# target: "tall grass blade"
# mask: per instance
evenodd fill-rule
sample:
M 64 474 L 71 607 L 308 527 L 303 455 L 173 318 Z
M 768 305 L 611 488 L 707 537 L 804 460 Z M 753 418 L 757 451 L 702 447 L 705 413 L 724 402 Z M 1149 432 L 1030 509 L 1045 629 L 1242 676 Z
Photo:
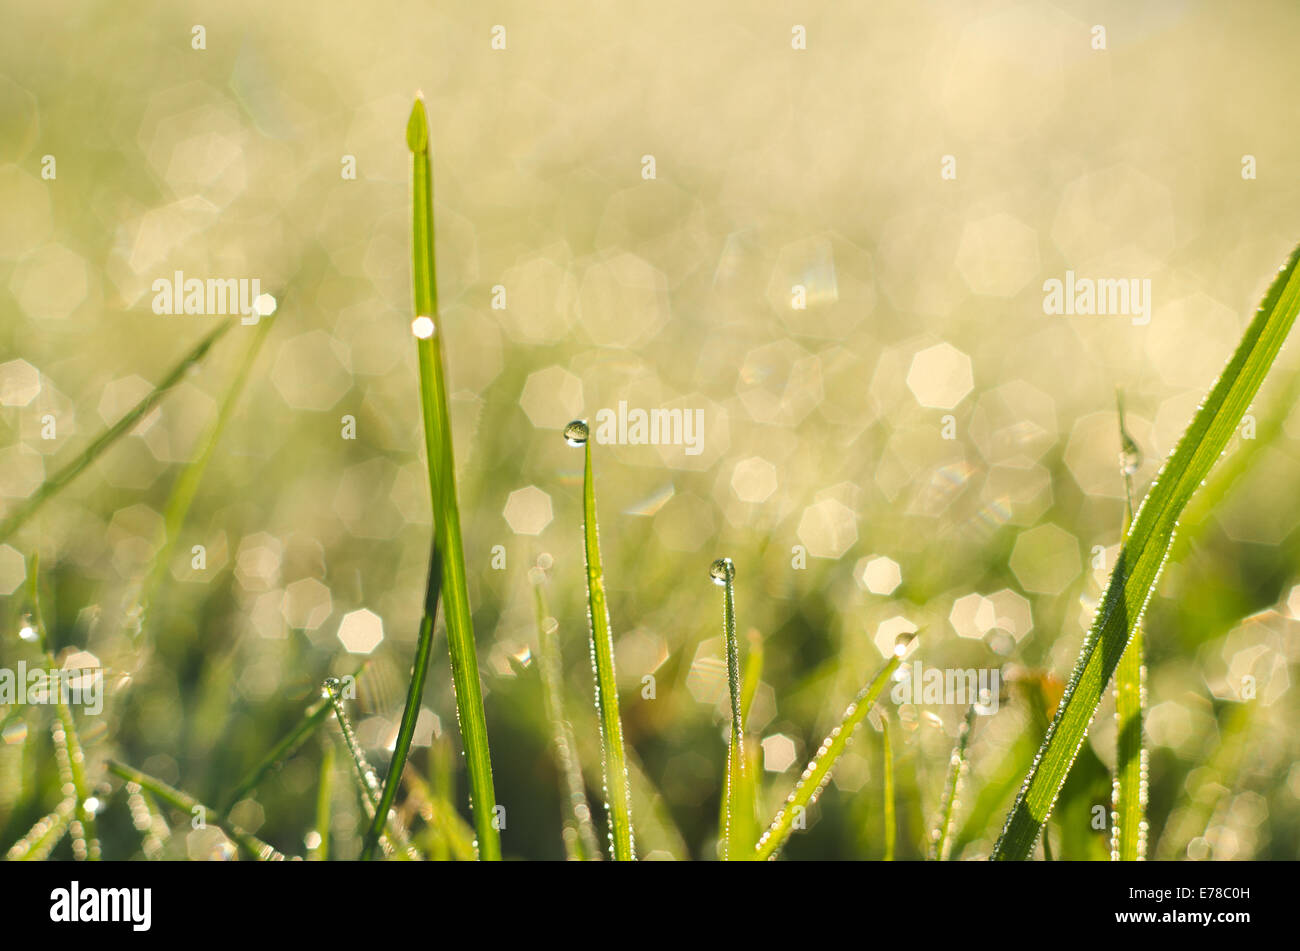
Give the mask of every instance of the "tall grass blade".
M 887 712 L 881 718 L 883 773 L 882 787 L 884 822 L 884 861 L 893 861 L 895 856 L 897 829 L 894 775 L 894 761 L 890 720 Z
M 486 723 L 467 588 L 459 513 L 456 498 L 454 457 L 437 309 L 431 165 L 427 120 L 422 98 L 415 101 L 405 135 L 413 157 L 412 190 L 412 248 L 413 294 L 416 317 L 411 327 L 417 339 L 420 373 L 420 390 L 437 546 L 442 560 L 442 597 L 459 727 L 464 747 L 480 859 L 499 860 L 501 855 L 500 837 L 492 816 L 496 803 Z
M 287 857 L 267 843 L 225 819 L 217 818 L 215 812 L 195 798 L 156 778 L 115 760 L 108 760 L 107 769 L 127 782 L 140 787 L 174 808 L 196 817 L 202 816 L 222 831 L 238 846 L 253 858 L 263 861 L 283 861 Z
M 417 722 L 432 652 L 434 629 L 442 577 L 442 563 L 436 541 L 431 548 L 424 609 L 419 632 L 409 688 L 389 769 L 375 813 L 367 833 L 361 856 L 362 861 L 372 859 L 385 821 L 394 802 L 400 781 L 407 761 Z
M 100 434 L 74 459 L 48 479 L 0 523 L 0 544 L 5 542 L 52 497 L 65 487 L 94 462 L 116 441 L 131 430 L 186 375 L 187 371 L 202 360 L 212 346 L 231 326 L 230 321 L 223 321 L 217 328 L 204 338 L 172 368 L 160 384 L 148 394 L 119 420 Z
M 587 581 L 591 660 L 593 664 L 595 703 L 600 723 L 605 800 L 611 855 L 617 861 L 635 861 L 634 834 L 631 819 L 631 791 L 618 700 L 613 641 L 600 554 L 595 502 L 591 447 L 588 425 L 582 421 L 573 421 L 565 427 L 564 436 L 569 445 L 582 447 L 584 456 L 583 523 Z
M 1145 859 L 1147 827 L 1145 812 L 1147 796 L 1147 752 L 1143 740 L 1144 706 L 1145 701 L 1143 632 L 1141 624 L 1135 624 L 1129 644 L 1118 665 L 1115 676 L 1115 715 L 1117 723 L 1116 768 L 1112 790 L 1111 845 L 1111 860 L 1136 861 Z M 1127 534 L 1132 518 L 1132 477 L 1141 466 L 1141 451 L 1125 427 L 1123 395 L 1121 390 L 1116 396 L 1121 446 L 1120 464 L 1125 486 L 1126 504 L 1123 534 Z
M 931 837 L 930 860 L 948 861 L 952 843 L 951 832 L 964 772 L 966 768 L 968 746 L 977 706 L 971 703 L 959 729 L 957 741 L 950 759 L 949 772 L 940 809 L 939 818 Z
M 758 837 L 760 820 L 758 815 L 759 777 L 762 769 L 761 750 L 756 737 L 751 736 L 749 744 L 744 746 L 744 768 L 731 763 L 736 751 L 729 751 L 729 769 L 735 777 L 734 805 L 727 834 L 728 854 L 739 859 L 747 859 L 751 856 Z M 762 640 L 756 631 L 750 631 L 749 648 L 741 687 L 740 708 L 742 723 L 748 723 L 753 700 L 761 681 L 764 658 Z
M 1259 389 L 1300 310 L 1300 276 L 1297 272 L 1298 247 L 1278 274 L 1224 370 L 1201 405 L 1137 511 L 1063 697 L 1038 754 L 1011 809 L 991 859 L 1025 859 L 1030 856 L 1083 741 L 1100 699 L 1142 616 L 1169 553 L 1180 513 L 1212 468 Z
M 742 807 L 739 801 L 747 770 L 743 739 L 742 681 L 736 632 L 734 593 L 735 568 L 731 558 L 720 558 L 710 566 L 710 577 L 714 583 L 723 587 L 723 638 L 727 664 L 730 711 L 730 722 L 727 765 L 722 856 L 724 860 L 747 855 L 734 845 L 732 839 L 734 825 L 739 821 Z
M 760 860 L 773 859 L 788 840 L 798 821 L 816 800 L 830 778 L 833 767 L 846 748 L 855 729 L 865 717 L 897 668 L 913 636 L 906 635 L 900 639 L 894 655 L 877 671 L 849 705 L 840 722 L 823 741 L 815 757 L 804 770 L 798 783 L 759 840 L 753 858 Z
M 314 861 L 329 861 L 330 855 L 334 781 L 335 748 L 331 743 L 324 743 L 319 772 L 314 832 L 315 840 L 310 845 L 308 859 Z
M 539 664 L 544 700 L 551 727 L 551 736 L 557 767 L 564 784 L 565 803 L 562 835 L 567 857 L 571 860 L 583 861 L 600 860 L 602 856 L 583 782 L 571 725 L 565 713 L 562 658 L 557 621 L 549 612 L 544 587 L 546 570 L 538 566 L 531 569 L 529 574 L 533 589 L 539 641 Z

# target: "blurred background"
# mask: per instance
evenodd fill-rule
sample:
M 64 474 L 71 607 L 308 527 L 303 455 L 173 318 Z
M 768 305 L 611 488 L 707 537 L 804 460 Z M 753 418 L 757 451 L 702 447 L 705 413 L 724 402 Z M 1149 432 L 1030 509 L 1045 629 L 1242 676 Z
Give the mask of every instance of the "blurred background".
M 1007 686 L 999 714 L 976 720 L 954 854 L 986 856 L 1073 662 L 1116 551 L 1123 513 L 1114 388 L 1124 387 L 1143 493 L 1298 238 L 1295 5 L 906 2 L 623 6 L 356 4 L 5 2 L 0 57 L 0 517 L 17 506 L 138 400 L 219 320 L 236 324 L 163 403 L 0 549 L 0 667 L 38 659 L 17 633 L 28 610 L 25 557 L 39 550 L 50 635 L 61 662 L 106 667 L 104 714 L 80 719 L 107 857 L 144 855 L 128 797 L 102 767 L 113 756 L 218 803 L 318 697 L 321 679 L 367 666 L 351 709 L 361 743 L 382 774 L 400 715 L 421 611 L 431 525 L 411 324 L 407 118 L 417 88 L 427 101 L 434 158 L 437 270 L 469 578 L 507 858 L 561 858 L 561 777 L 548 742 L 529 567 L 549 555 L 546 589 L 563 648 L 567 708 L 593 803 L 601 790 L 581 553 L 581 456 L 560 438 L 565 422 L 619 406 L 702 410 L 702 452 L 652 445 L 595 445 L 598 503 L 641 855 L 715 859 L 727 726 L 719 592 L 707 575 L 714 557 L 734 558 L 740 633 L 763 640 L 765 662 L 749 725 L 762 750 L 764 811 L 769 817 L 899 632 L 921 630 L 915 658 L 932 667 L 1001 668 Z M 1221 467 L 1192 507 L 1147 619 L 1151 854 L 1194 859 L 1300 858 L 1296 617 L 1300 617 L 1300 420 L 1294 344 L 1283 355 Z M 257 330 L 229 317 L 156 315 L 153 281 L 184 276 L 256 279 L 280 304 L 141 624 L 132 603 L 158 552 L 163 512 L 179 474 L 194 460 Z M 865 724 L 787 856 L 877 859 L 883 852 L 880 735 Z M 963 707 L 883 704 L 896 726 L 900 857 L 923 856 Z M 7 848 L 60 801 L 47 707 L 0 708 L 0 844 Z M 235 807 L 239 823 L 290 855 L 310 845 L 326 729 Z M 1105 858 L 1109 834 L 1091 823 L 1095 805 L 1109 806 L 1115 728 L 1110 700 L 1100 711 L 1052 823 L 1056 857 Z M 412 765 L 469 813 L 441 623 Z M 1152 320 L 1045 314 L 1043 283 L 1078 276 L 1150 280 Z M 235 854 L 223 836 L 174 814 L 149 853 L 216 859 Z M 333 799 L 335 856 L 357 854 L 359 810 L 340 755 Z

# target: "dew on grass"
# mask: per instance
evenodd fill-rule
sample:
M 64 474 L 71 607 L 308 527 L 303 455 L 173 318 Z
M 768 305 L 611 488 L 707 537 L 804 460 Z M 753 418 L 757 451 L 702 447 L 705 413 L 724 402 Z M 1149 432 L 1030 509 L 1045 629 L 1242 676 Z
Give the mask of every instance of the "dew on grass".
M 419 339 L 429 339 L 434 335 L 435 327 L 433 320 L 427 316 L 422 315 L 417 317 L 412 321 L 411 330 L 414 336 Z
M 709 569 L 710 577 L 715 585 L 724 586 L 730 581 L 734 580 L 735 573 L 734 564 L 730 558 L 723 557 L 714 561 Z
M 570 446 L 577 447 L 581 447 L 587 443 L 589 436 L 589 428 L 587 423 L 583 420 L 575 420 L 567 424 L 563 432 L 565 440 Z

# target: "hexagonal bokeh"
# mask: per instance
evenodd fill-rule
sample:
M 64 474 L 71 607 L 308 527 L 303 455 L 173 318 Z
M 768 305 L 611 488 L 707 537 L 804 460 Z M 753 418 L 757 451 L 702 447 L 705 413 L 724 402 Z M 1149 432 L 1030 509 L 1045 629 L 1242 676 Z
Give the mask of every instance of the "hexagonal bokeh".
M 510 493 L 503 510 L 503 516 L 513 532 L 523 535 L 539 535 L 553 520 L 553 511 L 550 495 L 538 487 L 530 485 Z
M 45 477 L 44 456 L 22 444 L 17 444 L 0 450 L 0 496 L 11 498 L 26 498 L 39 488 Z
M 341 621 L 338 631 L 338 637 L 344 648 L 351 654 L 369 655 L 382 641 L 384 637 L 382 618 L 368 609 L 360 609 L 347 613 Z
M 632 347 L 653 337 L 667 320 L 669 315 L 668 282 L 663 274 L 643 259 L 630 253 L 618 253 L 593 263 L 584 272 L 578 296 L 577 309 L 580 323 L 595 344 L 611 347 Z
M 1011 297 L 1020 292 L 1039 272 L 1038 241 L 1036 231 L 1019 219 L 1005 212 L 999 212 L 968 223 L 964 228 L 956 257 L 956 265 L 966 283 L 974 293 L 988 296 Z
M 763 755 L 763 767 L 766 772 L 782 773 L 789 769 L 796 761 L 797 751 L 794 741 L 789 737 L 782 734 L 777 734 L 763 738 L 761 744 Z
M 914 356 L 906 377 L 907 386 L 921 406 L 934 409 L 953 409 L 970 393 L 974 386 L 970 357 L 945 342 L 920 351 Z
M 79 255 L 62 245 L 55 243 L 37 248 L 21 258 L 15 267 L 9 285 L 20 307 L 30 318 L 63 320 L 73 313 L 86 297 L 88 289 L 88 279 L 86 263 Z
M 41 377 L 39 372 L 33 365 L 22 359 L 16 359 L 0 364 L 0 405 L 11 407 L 25 407 L 40 394 L 41 387 Z
M 1176 232 L 1173 208 L 1168 185 L 1129 165 L 1121 164 L 1080 175 L 1063 190 L 1050 235 L 1070 266 L 1077 270 L 1115 257 L 1117 249 L 1125 249 L 1123 260 L 1141 258 L 1161 261 L 1174 248 Z
M 833 498 L 826 498 L 812 504 L 804 510 L 797 529 L 797 536 L 811 556 L 821 558 L 839 558 L 858 540 L 856 513 L 838 500 Z
M 732 490 L 739 499 L 745 502 L 760 503 L 768 499 L 778 487 L 776 468 L 773 464 L 758 456 L 753 456 L 738 462 L 734 468 L 730 482 Z
M 1021 533 L 1018 537 L 1010 556 L 1009 565 L 1024 590 L 1039 594 L 1056 595 L 1062 593 L 1070 583 L 1078 577 L 1082 569 L 1077 538 L 1053 523 L 1046 523 Z
M 873 642 L 883 657 L 888 658 L 895 656 L 900 646 L 900 638 L 913 634 L 919 629 L 915 623 L 900 614 L 885 620 L 879 625 L 873 638 Z M 914 651 L 917 646 L 917 638 L 912 638 L 906 645 L 901 656 L 906 656 Z
M 553 366 L 531 373 L 526 380 L 519 399 L 520 405 L 534 427 L 538 428 L 562 430 L 566 424 L 581 415 L 583 405 L 583 388 L 581 380 L 577 376 L 560 366 Z
M 559 340 L 568 332 L 576 314 L 578 283 L 569 267 L 570 255 L 567 246 L 557 246 L 522 260 L 504 273 L 501 284 L 506 293 L 506 308 L 498 312 L 503 323 L 515 338 L 535 343 L 544 343 Z
M 281 604 L 281 611 L 286 624 L 291 628 L 309 631 L 317 630 L 328 618 L 332 610 L 331 590 L 315 578 L 302 578 L 286 586 Z
M 338 353 L 343 348 L 325 331 L 311 330 L 286 340 L 278 348 L 272 371 L 272 382 L 283 400 L 292 409 L 323 411 L 333 408 L 352 386 L 350 370 Z
M 867 559 L 863 559 L 854 573 L 860 584 L 873 594 L 891 595 L 902 582 L 901 569 L 897 562 L 887 556 L 877 556 Z
M 986 462 L 1022 465 L 1037 462 L 1055 443 L 1058 437 L 1055 401 L 1041 390 L 1022 380 L 1014 380 L 980 394 L 967 426 L 970 436 Z

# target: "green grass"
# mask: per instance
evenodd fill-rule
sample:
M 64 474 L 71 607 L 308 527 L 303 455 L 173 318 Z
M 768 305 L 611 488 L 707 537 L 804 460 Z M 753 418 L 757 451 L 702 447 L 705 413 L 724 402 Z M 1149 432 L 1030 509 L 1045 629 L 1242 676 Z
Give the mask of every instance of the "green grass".
M 883 773 L 882 782 L 884 837 L 884 861 L 894 861 L 897 831 L 896 806 L 896 798 L 894 782 L 894 756 L 892 746 L 890 719 L 887 711 L 881 718 L 882 752 Z
M 897 668 L 911 638 L 902 638 L 895 653 L 872 677 L 847 708 L 838 726 L 825 738 L 813 760 L 804 771 L 794 789 L 759 840 L 753 857 L 760 860 L 773 860 L 784 846 L 795 829 L 804 819 L 807 810 L 816 800 L 830 778 L 832 769 L 847 746 L 855 729 L 867 715 Z
M 1220 456 L 1268 373 L 1300 309 L 1300 276 L 1297 272 L 1298 248 L 1279 272 L 1232 357 L 1196 413 L 1137 512 L 1127 534 L 1093 624 L 1086 637 L 1067 688 L 1035 761 L 1010 811 L 991 857 L 995 859 L 1026 859 L 1031 855 L 1084 739 L 1103 692 L 1138 626 L 1172 545 L 1179 516 Z
M 948 775 L 936 825 L 931 837 L 930 859 L 944 861 L 949 860 L 952 843 L 952 829 L 964 773 L 967 766 L 967 752 L 977 707 L 971 703 L 959 728 L 957 741 L 950 759 Z
M 636 858 L 631 811 L 631 793 L 617 689 L 613 641 L 601 560 L 596 512 L 591 443 L 587 423 L 574 420 L 565 427 L 565 441 L 584 450 L 583 513 L 583 532 L 588 600 L 588 609 L 596 707 L 599 715 L 602 746 L 602 763 L 611 857 L 617 861 L 630 861 Z
M 469 602 L 455 480 L 455 467 L 437 305 L 432 171 L 428 127 L 423 101 L 418 98 L 412 109 L 406 131 L 407 144 L 412 154 L 412 264 L 414 313 L 420 373 L 420 398 L 426 442 L 426 456 L 435 525 L 435 543 L 442 565 L 441 592 L 459 726 L 464 747 L 479 854 L 484 861 L 501 859 L 500 833 L 492 820 L 496 802 L 487 728 Z M 423 685 L 431 652 L 432 623 L 423 624 L 408 706 L 416 681 Z M 406 757 L 406 750 L 394 750 L 394 763 Z M 390 768 L 391 782 L 400 778 L 400 771 Z
M 173 367 L 156 387 L 115 423 L 107 428 L 70 462 L 49 478 L 30 496 L 17 506 L 0 524 L 0 544 L 8 541 L 14 533 L 48 501 L 88 468 L 119 439 L 133 429 L 193 367 L 198 365 L 217 341 L 233 324 L 229 321 L 224 321 L 206 336 Z
M 710 566 L 710 576 L 714 583 L 723 587 L 723 640 L 727 665 L 730 712 L 729 736 L 724 799 L 724 823 L 722 841 L 722 858 L 727 859 L 743 857 L 747 854 L 733 839 L 734 826 L 742 820 L 746 799 L 745 786 L 750 783 L 744 747 L 744 719 L 742 709 L 742 680 L 736 631 L 734 591 L 735 568 L 730 558 L 720 558 Z

